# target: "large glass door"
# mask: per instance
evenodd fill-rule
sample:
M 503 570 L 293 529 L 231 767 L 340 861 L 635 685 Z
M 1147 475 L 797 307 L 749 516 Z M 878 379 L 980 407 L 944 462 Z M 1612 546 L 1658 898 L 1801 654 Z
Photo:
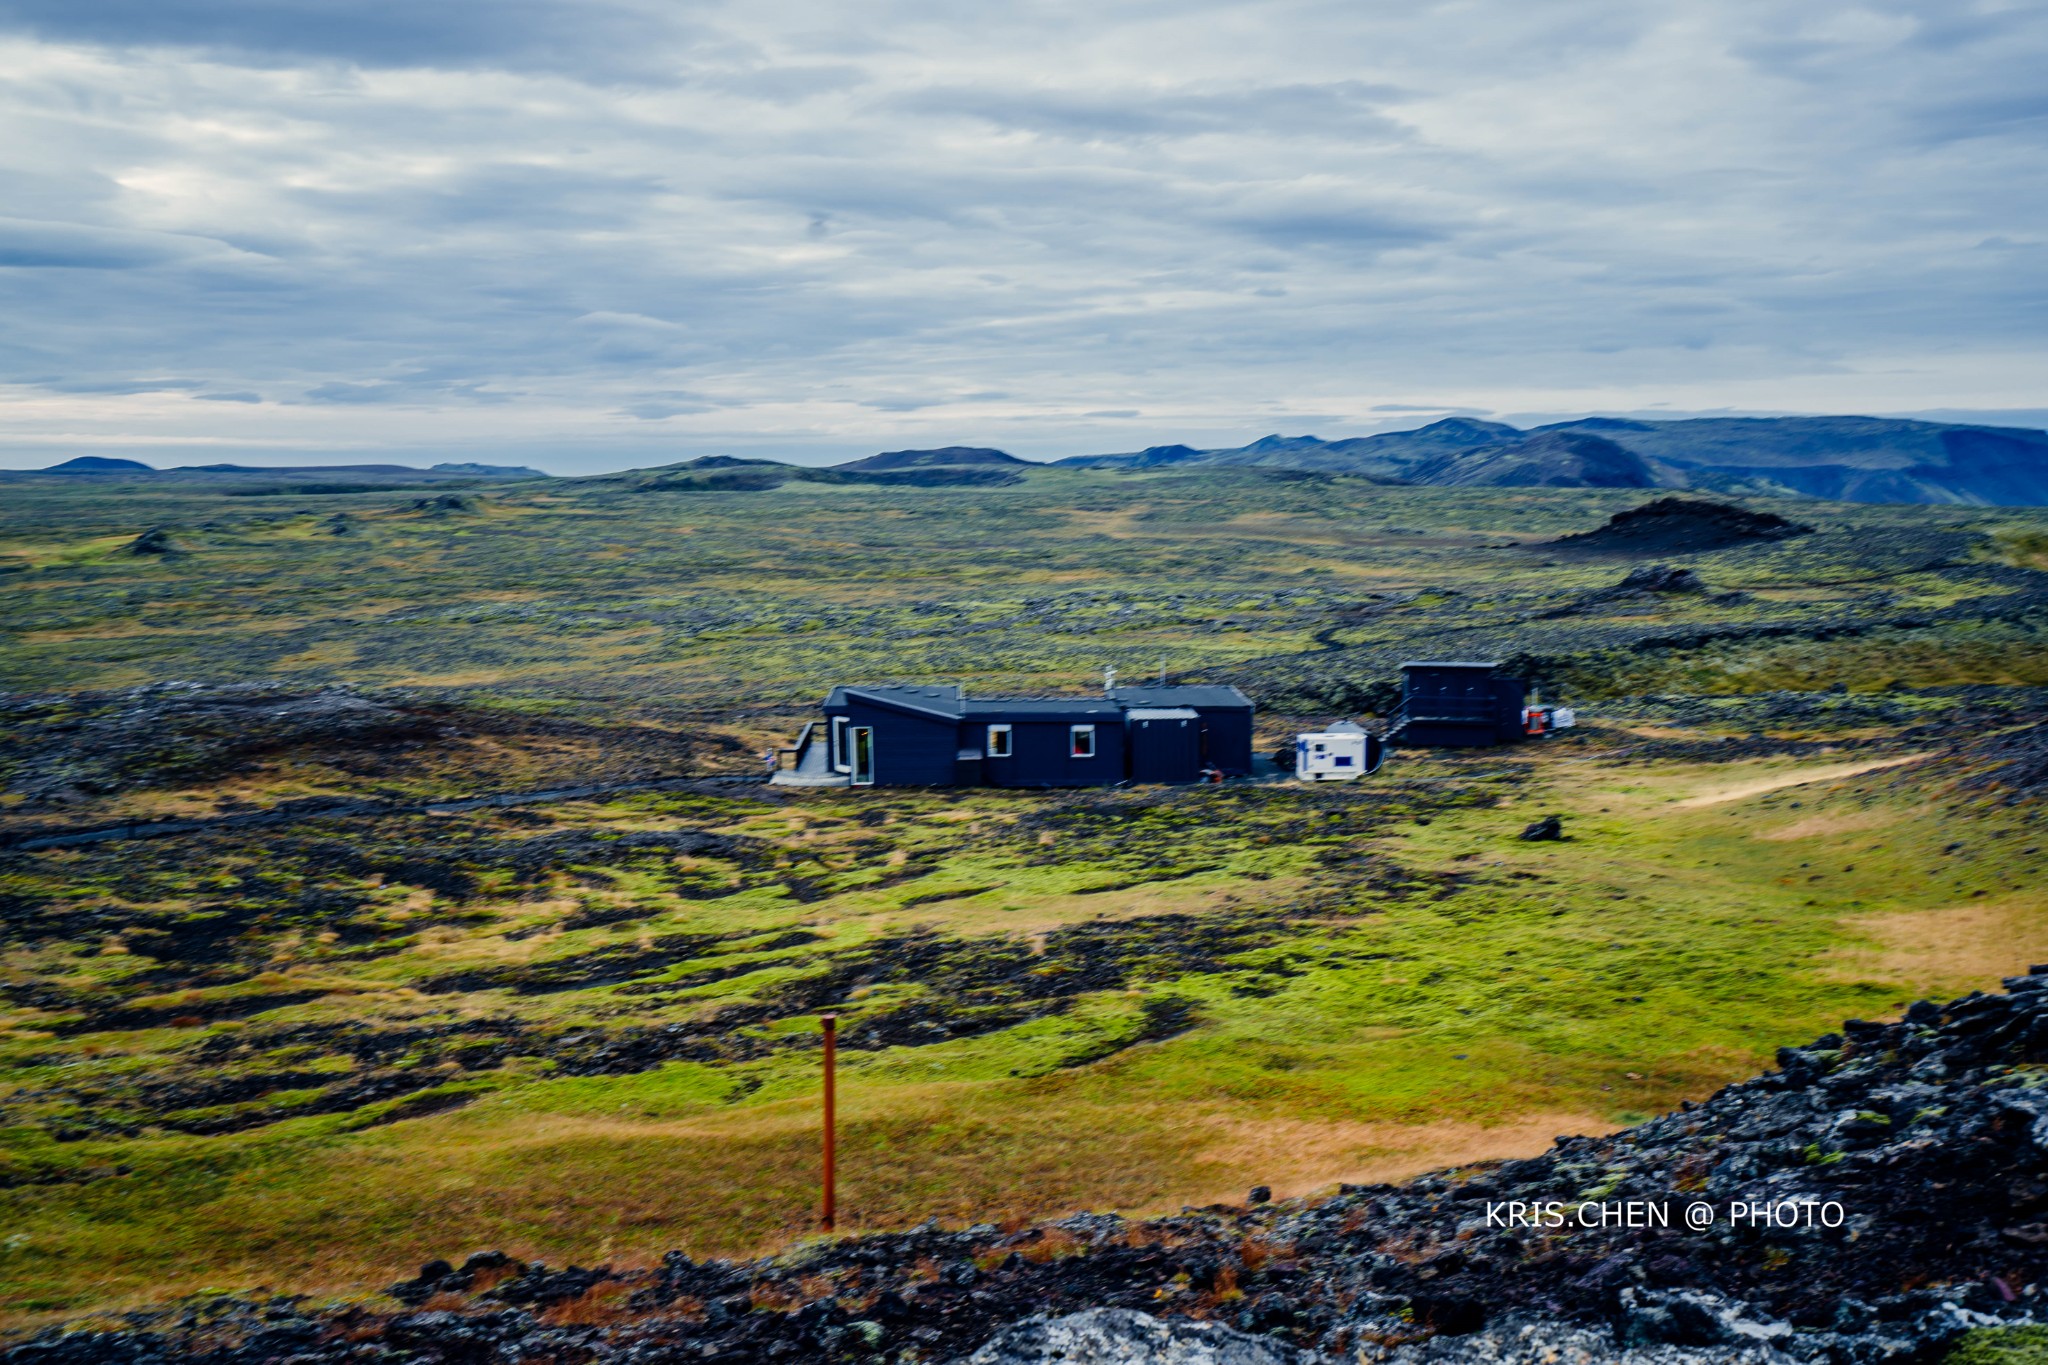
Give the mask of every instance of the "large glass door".
M 874 749 L 873 730 L 869 727 L 851 727 L 849 731 L 851 754 L 851 785 L 872 785 L 874 781 Z

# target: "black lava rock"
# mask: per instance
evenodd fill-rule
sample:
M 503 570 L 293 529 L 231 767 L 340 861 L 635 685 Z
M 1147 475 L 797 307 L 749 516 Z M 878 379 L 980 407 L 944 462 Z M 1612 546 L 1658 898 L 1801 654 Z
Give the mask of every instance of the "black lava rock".
M 1554 543 L 1554 548 L 1587 552 L 1664 552 L 1709 550 L 1749 541 L 1779 540 L 1812 533 L 1812 528 L 1770 513 L 1754 512 L 1734 505 L 1706 500 L 1663 497 L 1613 515 L 1606 524 L 1590 532 L 1565 537 Z

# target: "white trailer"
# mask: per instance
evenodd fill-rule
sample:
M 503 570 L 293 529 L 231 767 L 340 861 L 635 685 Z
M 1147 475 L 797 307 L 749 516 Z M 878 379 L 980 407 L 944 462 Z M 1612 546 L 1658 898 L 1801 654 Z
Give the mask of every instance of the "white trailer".
M 1341 721 L 1322 731 L 1297 734 L 1296 746 L 1296 777 L 1305 781 L 1354 780 L 1377 770 L 1382 759 L 1382 747 L 1378 738 L 1353 722 Z

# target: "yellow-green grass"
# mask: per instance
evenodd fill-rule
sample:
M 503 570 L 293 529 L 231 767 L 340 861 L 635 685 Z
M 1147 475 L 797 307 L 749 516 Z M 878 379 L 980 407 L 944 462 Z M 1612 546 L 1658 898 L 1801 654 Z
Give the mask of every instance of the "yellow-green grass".
M 286 917 L 257 976 L 131 996 L 124 1005 L 215 1012 L 243 994 L 326 992 L 237 1023 L 124 1025 L 62 1040 L 28 1007 L 0 1019 L 0 1097 L 22 1118 L 0 1136 L 0 1307 L 17 1321 L 225 1285 L 365 1293 L 425 1257 L 492 1243 L 552 1261 L 757 1250 L 804 1235 L 813 1191 L 816 1050 L 776 1045 L 747 1060 L 575 1078 L 524 1052 L 502 1068 L 443 1075 L 422 1057 L 414 1097 L 310 1117 L 291 1108 L 352 1062 L 310 1046 L 221 1061 L 222 1074 L 297 1069 L 304 1085 L 154 1117 L 252 1125 L 202 1138 L 103 1103 L 135 1136 L 50 1136 L 69 1112 L 37 1091 L 119 1086 L 196 1070 L 195 1046 L 314 1025 L 512 1020 L 540 1035 L 692 1021 L 790 984 L 828 959 L 913 932 L 1042 945 L 1075 925 L 1268 921 L 1212 970 L 1150 969 L 1008 1029 L 845 1057 L 845 1199 L 860 1226 L 1198 1203 L 1266 1182 L 1286 1193 L 1541 1149 L 1554 1133 L 1624 1124 L 1767 1064 L 1772 1048 L 2046 960 L 2036 823 L 1949 790 L 1940 760 L 1846 776 L 1861 753 L 1742 764 L 1615 763 L 1596 743 L 1459 764 L 1405 756 L 1358 792 L 1179 792 L 1127 827 L 1083 828 L 1055 817 L 1064 797 L 1011 793 L 810 793 L 780 807 L 672 795 L 556 807 L 557 830 L 715 829 L 766 841 L 760 866 L 688 858 L 518 879 L 493 870 L 462 900 L 390 876 L 329 878 L 284 840 L 52 854 L 5 890 L 25 904 L 171 919 L 199 906 L 257 900 Z M 405 492 L 230 498 L 191 483 L 47 488 L 0 509 L 0 557 L 30 566 L 5 578 L 0 684 L 37 690 L 198 678 L 408 684 L 495 706 L 614 721 L 637 706 L 762 747 L 830 683 L 895 678 L 1031 691 L 1089 686 L 1103 665 L 1184 673 L 1337 644 L 1368 654 L 1437 628 L 1508 640 L 1555 619 L 1583 632 L 1555 673 L 1584 697 L 1667 691 L 1726 698 L 1729 728 L 1797 731 L 1742 700 L 1760 689 L 2042 682 L 2039 630 L 2008 616 L 2016 580 L 1987 572 L 2041 562 L 2038 519 L 2004 510 L 1781 505 L 1823 534 L 1682 557 L 1717 593 L 1574 605 L 1633 566 L 1542 546 L 1643 499 L 1636 491 L 1406 489 L 1228 473 L 1117 475 L 1041 469 L 1012 488 L 899 490 L 794 484 L 772 493 L 640 493 L 604 481 L 493 491 L 475 516 L 419 517 Z M 728 971 L 665 993 L 436 986 L 448 973 L 549 965 L 680 934 L 740 936 L 636 984 Z M 349 766 L 290 754 L 211 786 L 109 795 L 70 815 L 202 813 L 210 804 L 362 789 Z M 424 795 L 550 779 L 586 752 L 473 740 L 378 779 L 386 793 Z M 137 977 L 148 941 L 15 946 L 8 978 L 60 993 Z M 288 919 L 301 886 L 344 893 L 364 942 Z M 1961 702 L 1899 692 L 1839 738 L 1876 735 Z M 1637 650 L 1642 631 L 1766 624 L 1788 635 Z M 1412 803 L 1428 823 L 1371 816 L 1375 792 L 1459 792 L 1464 804 Z M 851 991 L 846 1014 L 924 997 L 927 982 L 895 981 Z M 1163 1002 L 1188 1010 L 1188 1031 L 1122 1048 Z M 1548 810 L 1565 812 L 1568 842 L 1522 844 L 1513 833 Z M 132 535 L 162 524 L 182 550 L 169 560 L 123 553 Z M 1835 623 L 1902 610 L 1931 624 L 1842 635 Z M 801 1011 L 750 1030 L 779 1045 L 812 1033 Z M 521 833 L 483 813 L 435 829 Z M 468 1104 L 418 1118 L 420 1094 Z M 804 948 L 764 946 L 799 929 L 819 936 Z
M 1573 594 L 1612 584 L 1629 566 L 1615 560 L 1553 555 L 1539 543 L 1642 500 L 1639 491 L 1393 489 L 1350 478 L 1304 486 L 1245 471 L 1129 475 L 1036 469 L 1014 488 L 854 489 L 795 483 L 764 493 L 637 492 L 603 481 L 503 489 L 474 514 L 432 519 L 408 512 L 409 492 L 246 498 L 191 484 L 32 489 L 0 515 L 0 556 L 32 567 L 9 578 L 0 639 L 0 684 L 25 688 L 127 686 L 168 677 L 331 679 L 502 694 L 807 701 L 844 678 L 952 678 L 984 690 L 1085 685 L 1107 661 L 1132 670 L 1234 667 L 1259 657 L 1315 648 L 1318 637 L 1359 644 L 1439 621 L 1486 617 L 1508 623 L 1537 604 L 1515 594 Z M 1822 525 L 1824 535 L 1682 556 L 1715 588 L 1755 593 L 1747 603 L 1679 598 L 1617 605 L 1618 618 L 1685 622 L 1860 609 L 1875 592 L 1919 611 L 2008 590 L 1926 564 L 1980 542 L 1988 559 L 2028 553 L 2030 525 L 2003 511 L 1800 504 L 1783 510 Z M 1347 616 L 1363 593 L 1396 593 L 1448 589 L 1364 621 Z M 169 558 L 125 554 L 126 541 L 151 525 L 168 528 L 182 552 Z M 333 511 L 355 519 L 344 537 L 320 529 Z M 1995 680 L 1949 666 L 1927 680 Z M 1985 663 L 1997 678 L 2010 673 L 2005 651 Z M 1927 535 L 1958 537 L 1930 550 Z
M 1604 655 L 1567 669 L 1582 695 L 1621 696 L 1634 693 L 1673 692 L 1700 695 L 1740 696 L 1775 690 L 1810 692 L 1837 686 L 1859 692 L 1878 692 L 1902 686 L 1923 687 L 1968 684 L 2041 686 L 2048 683 L 2048 640 L 2037 623 L 1990 621 L 1875 630 L 1849 638 L 1737 641 L 1682 653 L 1645 652 L 1630 656 Z
M 1976 1329 L 1964 1335 L 1943 1359 L 1943 1365 L 2048 1365 L 2048 1327 L 2028 1325 L 2016 1327 Z
M 1955 852 L 1958 808 L 1925 763 L 1845 775 L 1843 756 L 1730 764 L 1620 764 L 1535 755 L 1500 762 L 1527 770 L 1492 803 L 1457 807 L 1360 836 L 1361 851 L 1420 873 L 1464 874 L 1427 895 L 1358 892 L 1239 959 L 1236 974 L 1191 974 L 1083 997 L 1070 1012 L 947 1043 L 844 1054 L 842 1166 L 851 1221 L 860 1226 L 1012 1218 L 1086 1207 L 1152 1210 L 1234 1196 L 1255 1182 L 1289 1193 L 1541 1149 L 1553 1134 L 1627 1124 L 1766 1065 L 1772 1051 L 1855 1017 L 1894 1014 L 1913 998 L 1982 986 L 2048 955 L 2048 896 L 2025 874 L 2039 859 L 2023 814 L 1967 807 L 1967 849 Z M 456 1111 L 374 1125 L 378 1109 L 287 1120 L 241 1133 L 52 1143 L 25 1129 L 7 1135 L 17 1171 L 105 1169 L 87 1184 L 20 1185 L 1 1193 L 0 1285 L 16 1321 L 224 1285 L 363 1293 L 423 1258 L 492 1244 L 550 1260 L 645 1261 L 676 1245 L 696 1254 L 769 1249 L 805 1235 L 814 1196 L 816 1052 L 790 1049 L 731 1066 L 673 1063 L 634 1075 L 570 1078 L 530 1062 L 463 1082 L 480 1096 Z M 916 923 L 963 935 L 1039 933 L 1080 913 L 1073 887 L 1106 875 L 1085 850 L 1064 866 L 1019 861 L 1044 845 L 961 842 L 968 828 L 999 834 L 1046 797 L 889 796 L 906 848 L 956 849 L 932 882 L 990 892 L 905 906 L 925 880 L 797 904 L 767 889 L 665 906 L 664 927 L 815 928 L 835 949 Z M 278 1012 L 310 1019 L 437 1006 L 405 985 L 464 958 L 553 957 L 639 934 L 597 927 L 506 943 L 504 917 L 339 974 L 365 992 Z M 1098 894 L 1100 916 L 1181 910 L 1199 917 L 1298 899 L 1323 873 L 1304 843 L 1261 844 L 1251 831 L 1222 867 L 1198 877 Z M 862 796 L 833 792 L 728 825 L 800 853 L 843 837 Z M 554 1019 L 599 1019 L 632 999 L 601 988 L 521 1003 L 499 990 L 456 1001 L 458 1013 L 530 1007 Z M 1187 1000 L 1191 1031 L 1068 1067 L 1132 1028 L 1144 998 Z M 583 818 L 627 828 L 659 824 L 659 801 L 587 808 Z M 1569 841 L 1525 844 L 1514 832 L 1548 810 L 1564 811 Z M 1403 756 L 1379 780 L 1449 778 L 1451 768 Z M 106 1048 L 146 1056 L 161 1031 L 107 1036 Z M 712 1001 L 751 988 L 745 975 L 690 993 Z M 625 877 L 606 895 L 656 897 Z

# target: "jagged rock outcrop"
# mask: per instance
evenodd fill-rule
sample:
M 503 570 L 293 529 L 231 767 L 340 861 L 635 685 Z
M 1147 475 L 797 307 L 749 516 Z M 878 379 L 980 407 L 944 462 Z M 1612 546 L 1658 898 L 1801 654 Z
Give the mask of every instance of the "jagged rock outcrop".
M 966 1359 L 961 1365 L 1300 1365 L 1302 1353 L 1273 1339 L 1241 1333 L 1214 1323 L 1178 1319 L 1164 1320 L 1131 1310 L 1097 1309 L 1057 1318 L 1037 1318 L 1006 1328 Z
M 1692 569 L 1659 565 L 1648 565 L 1633 570 L 1619 583 L 1607 591 L 1617 594 L 1640 593 L 1663 594 L 1698 594 L 1708 591 L 1705 582 Z

